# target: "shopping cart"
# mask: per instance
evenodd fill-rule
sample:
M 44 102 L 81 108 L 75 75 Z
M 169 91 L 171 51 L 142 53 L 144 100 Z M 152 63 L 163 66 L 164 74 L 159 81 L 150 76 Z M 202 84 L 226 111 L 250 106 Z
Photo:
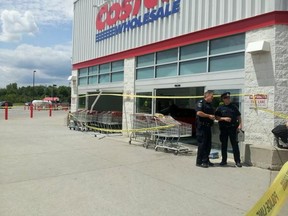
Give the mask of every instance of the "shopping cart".
M 81 122 L 82 117 L 83 113 L 82 109 L 81 111 L 77 111 L 73 113 L 70 114 L 69 126 L 68 124 L 68 126 L 70 130 L 73 129 L 78 131 L 79 130 L 83 131 L 83 126 Z
M 131 114 L 131 120 L 132 132 L 130 133 L 130 137 L 129 144 L 133 143 L 132 142 L 132 140 L 137 141 L 143 143 L 143 147 L 148 148 L 151 144 L 155 145 L 155 143 L 152 138 L 153 138 L 153 130 L 155 126 L 154 122 L 154 116 L 150 114 L 138 113 L 134 114 Z
M 118 134 L 120 133 L 121 135 L 122 123 L 122 112 L 118 111 L 101 111 L 103 112 L 98 112 L 97 115 L 93 116 L 92 118 L 91 127 L 95 132 L 95 138 L 99 133 L 103 135 L 104 134 L 108 135 L 109 134 L 113 134 L 117 133 Z
M 72 127 L 74 130 L 84 131 L 88 131 L 90 129 L 87 127 L 92 121 L 93 115 L 91 114 L 86 110 L 80 110 L 69 114 L 69 121 L 68 126 L 71 131 Z
M 193 151 L 190 148 L 179 143 L 180 138 L 189 137 L 193 136 L 192 135 L 192 125 L 187 123 L 181 122 L 176 120 L 170 116 L 156 115 L 155 120 L 156 128 L 161 128 L 163 129 L 156 130 L 154 134 L 153 135 L 155 138 L 156 143 L 155 148 L 156 151 L 161 148 L 166 152 L 171 151 L 173 151 L 176 156 L 179 153 L 189 153 Z M 163 128 L 161 127 L 166 125 L 172 125 L 171 127 Z

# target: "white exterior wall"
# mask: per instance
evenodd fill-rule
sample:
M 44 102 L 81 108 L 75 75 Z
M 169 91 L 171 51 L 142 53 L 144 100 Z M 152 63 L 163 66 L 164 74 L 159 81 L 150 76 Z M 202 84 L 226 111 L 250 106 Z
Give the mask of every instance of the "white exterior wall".
M 95 43 L 96 27 L 95 22 L 98 10 L 95 6 L 103 3 L 103 0 L 77 0 L 74 4 L 73 48 L 73 64 L 101 57 L 142 46 L 193 32 L 236 21 L 277 10 L 288 10 L 288 3 L 284 0 L 224 0 L 181 0 L 180 12 L 140 27 L 99 42 Z M 140 15 L 148 11 L 142 6 Z M 159 6 L 164 4 L 159 0 Z M 113 2 L 120 2 L 120 0 L 116 0 Z
M 288 39 L 287 41 L 288 35 L 288 26 L 286 25 L 277 25 L 275 30 L 276 40 L 275 48 L 276 52 L 275 61 L 275 101 L 274 110 L 279 113 L 286 115 L 286 120 L 287 122 L 288 112 L 288 98 L 287 100 L 288 94 Z M 283 124 L 284 122 L 283 118 L 280 118 L 276 117 L 275 120 L 275 126 L 281 123 Z
M 253 54 L 246 53 L 245 62 L 245 94 L 268 94 L 268 110 L 285 114 L 288 115 L 288 104 L 287 100 L 288 90 L 288 79 L 287 81 L 288 73 L 288 64 L 287 60 L 288 54 L 288 25 L 279 25 L 251 31 L 246 33 L 246 45 L 251 42 L 263 40 L 270 43 L 270 52 L 265 52 Z M 246 132 L 245 143 L 248 144 L 273 145 L 274 141 L 274 137 L 271 131 L 274 127 L 280 123 L 284 123 L 286 121 L 266 111 L 257 109 L 252 109 L 248 97 L 245 97 L 244 116 L 244 127 Z
M 275 59 L 275 32 L 274 27 L 267 27 L 269 28 L 259 29 L 246 33 L 246 48 L 249 43 L 254 42 L 261 40 L 266 41 L 270 43 L 270 52 L 261 53 L 257 54 L 252 54 L 246 53 L 245 60 L 245 94 L 268 94 L 268 109 L 274 110 L 274 79 L 273 79 L 275 71 L 274 65 Z M 255 109 L 250 109 L 250 101 L 248 96 L 245 97 L 244 116 L 244 128 L 246 132 L 245 143 L 252 144 L 273 144 L 273 137 L 271 133 L 271 127 L 274 123 L 274 118 L 271 114 Z

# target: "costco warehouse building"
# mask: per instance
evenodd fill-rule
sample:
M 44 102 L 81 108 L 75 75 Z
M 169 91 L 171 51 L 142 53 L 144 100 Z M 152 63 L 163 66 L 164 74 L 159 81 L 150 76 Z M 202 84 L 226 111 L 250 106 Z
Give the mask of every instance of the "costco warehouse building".
M 288 113 L 288 2 L 284 0 L 142 0 L 76 0 L 74 4 L 74 11 L 72 73 L 69 78 L 72 87 L 71 112 L 83 108 L 90 109 L 98 93 L 106 93 L 105 97 L 101 96 L 93 108 L 97 110 L 114 110 L 123 112 L 123 129 L 129 128 L 130 114 L 141 112 L 152 113 L 159 112 L 172 102 L 184 110 L 193 109 L 197 100 L 205 90 L 214 90 L 216 95 L 224 91 L 230 91 L 234 95 L 233 100 L 240 108 L 242 115 L 245 134 L 245 141 L 240 144 L 242 160 L 256 166 L 274 169 L 278 169 L 288 158 L 287 150 L 274 149 L 274 138 L 271 131 L 276 125 L 284 123 Z M 213 129 L 215 143 L 219 142 L 217 122 Z M 163 99 L 163 96 L 171 96 L 171 99 Z M 123 97 L 115 96 L 115 94 L 123 94 Z M 182 99 L 178 96 L 188 96 Z M 217 104 L 220 98 L 216 98 Z

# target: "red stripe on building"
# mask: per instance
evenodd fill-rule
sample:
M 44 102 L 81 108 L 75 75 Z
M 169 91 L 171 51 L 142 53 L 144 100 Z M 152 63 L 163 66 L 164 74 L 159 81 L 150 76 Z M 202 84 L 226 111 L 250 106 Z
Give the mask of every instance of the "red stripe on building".
M 194 32 L 151 44 L 117 53 L 79 63 L 73 65 L 73 70 L 84 68 L 115 61 L 151 53 L 178 47 L 199 42 L 227 36 L 242 33 L 253 30 L 270 26 L 275 25 L 283 24 L 288 25 L 288 11 L 275 11 L 272 12 L 249 18 L 229 23 L 206 29 Z

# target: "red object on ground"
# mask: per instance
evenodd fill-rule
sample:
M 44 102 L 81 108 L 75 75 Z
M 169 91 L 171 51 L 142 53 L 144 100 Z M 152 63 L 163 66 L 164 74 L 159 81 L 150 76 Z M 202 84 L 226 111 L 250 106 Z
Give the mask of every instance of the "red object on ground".
M 8 103 L 5 103 L 5 120 L 8 120 Z
M 52 104 L 50 104 L 49 107 L 49 117 L 53 116 L 52 115 Z
M 30 118 L 33 118 L 33 104 L 31 102 L 30 109 Z

